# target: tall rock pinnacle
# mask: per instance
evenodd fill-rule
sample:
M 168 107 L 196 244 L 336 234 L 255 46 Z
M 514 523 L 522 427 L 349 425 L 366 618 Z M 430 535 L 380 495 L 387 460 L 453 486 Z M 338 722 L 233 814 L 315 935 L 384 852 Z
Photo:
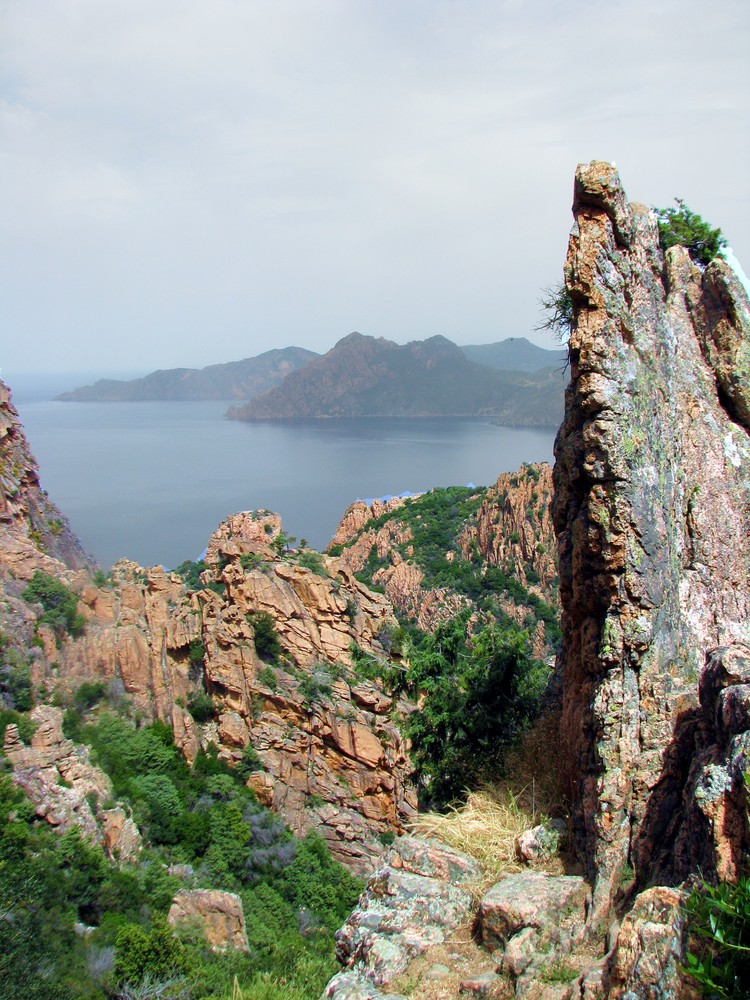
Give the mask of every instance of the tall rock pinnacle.
M 627 201 L 617 172 L 609 164 L 596 162 L 578 167 L 565 279 L 575 310 L 569 347 L 571 370 L 564 421 L 556 443 L 554 519 L 558 536 L 563 612 L 563 730 L 569 750 L 576 830 L 589 875 L 594 879 L 594 919 L 604 914 L 628 866 L 634 866 L 637 886 L 675 882 L 698 869 L 727 878 L 736 874 L 748 837 L 741 790 L 750 739 L 748 715 L 727 710 L 727 688 L 750 684 L 750 302 L 730 267 L 717 258 L 703 272 L 680 246 L 661 253 L 654 213 Z

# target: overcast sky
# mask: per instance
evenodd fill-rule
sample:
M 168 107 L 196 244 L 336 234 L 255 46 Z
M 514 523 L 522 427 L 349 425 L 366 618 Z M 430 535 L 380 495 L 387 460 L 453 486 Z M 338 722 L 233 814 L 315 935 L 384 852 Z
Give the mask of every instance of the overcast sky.
M 552 347 L 534 331 L 541 287 L 559 281 L 568 237 L 574 166 L 594 158 L 616 161 L 630 199 L 665 206 L 677 195 L 723 231 L 744 267 L 750 270 L 750 127 L 750 3 L 746 0 L 169 0 L 0 0 L 0 247 L 0 296 L 4 313 L 0 368 L 11 384 L 13 371 L 129 372 L 224 362 L 293 344 L 323 352 L 352 330 L 405 342 L 439 333 L 465 345 L 524 335 Z

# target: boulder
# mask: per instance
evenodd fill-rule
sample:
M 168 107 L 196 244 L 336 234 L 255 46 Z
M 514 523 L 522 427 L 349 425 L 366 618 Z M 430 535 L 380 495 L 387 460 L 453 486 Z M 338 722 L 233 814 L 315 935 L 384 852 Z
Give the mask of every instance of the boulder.
M 232 893 L 216 890 L 206 890 L 196 889 L 179 891 L 173 900 L 167 919 L 170 926 L 176 926 L 184 922 L 192 922 L 199 926 L 212 950 L 217 951 L 235 950 L 249 951 L 242 903 L 240 897 Z

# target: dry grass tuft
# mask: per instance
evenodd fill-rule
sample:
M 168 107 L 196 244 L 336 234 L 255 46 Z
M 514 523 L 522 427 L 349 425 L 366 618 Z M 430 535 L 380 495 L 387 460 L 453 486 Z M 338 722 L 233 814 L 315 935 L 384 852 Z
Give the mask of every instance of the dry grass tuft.
M 477 859 L 484 868 L 484 876 L 480 884 L 473 888 L 480 894 L 503 874 L 519 871 L 525 867 L 517 860 L 515 846 L 518 835 L 553 816 L 564 816 L 566 812 L 564 799 L 557 777 L 560 773 L 554 754 L 559 746 L 557 719 L 548 715 L 527 736 L 520 748 L 506 759 L 506 777 L 482 789 L 468 793 L 466 802 L 443 813 L 428 813 L 420 815 L 411 827 L 415 834 L 432 837 Z M 555 857 L 544 863 L 543 870 L 553 873 L 561 873 L 563 869 L 561 858 Z

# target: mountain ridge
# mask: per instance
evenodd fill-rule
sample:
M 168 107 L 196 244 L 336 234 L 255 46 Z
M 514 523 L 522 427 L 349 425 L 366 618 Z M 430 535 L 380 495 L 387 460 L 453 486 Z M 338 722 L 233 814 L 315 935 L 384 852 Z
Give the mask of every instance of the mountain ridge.
M 243 405 L 231 407 L 227 414 L 230 419 L 243 420 L 312 419 L 334 417 L 429 417 L 434 416 L 489 417 L 506 424 L 539 426 L 558 423 L 562 408 L 563 374 L 552 369 L 531 373 L 501 371 L 470 361 L 456 344 L 440 335 L 402 345 L 354 332 L 341 340 L 328 352 L 287 377 L 282 384 Z
M 282 349 L 273 349 L 256 356 L 237 361 L 207 366 L 201 369 L 179 368 L 158 370 L 140 378 L 128 380 L 102 379 L 91 385 L 79 387 L 56 397 L 60 401 L 84 402 L 95 401 L 107 402 L 122 401 L 182 401 L 248 399 L 277 385 L 291 372 L 303 366 L 319 355 L 306 349 L 292 346 Z

